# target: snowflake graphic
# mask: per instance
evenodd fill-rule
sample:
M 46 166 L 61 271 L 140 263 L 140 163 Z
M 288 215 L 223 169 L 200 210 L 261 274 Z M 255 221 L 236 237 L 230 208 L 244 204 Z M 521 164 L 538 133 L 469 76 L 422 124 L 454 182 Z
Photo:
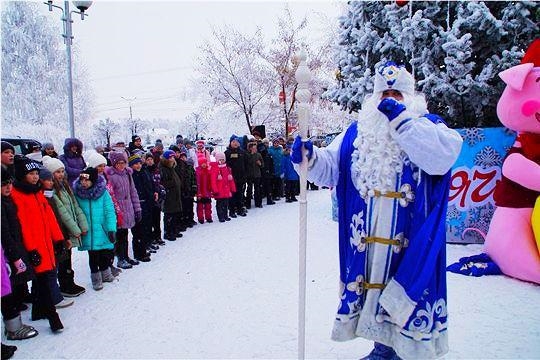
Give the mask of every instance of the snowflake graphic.
M 490 222 L 494 212 L 494 206 L 488 203 L 487 205 L 471 209 L 470 214 L 469 220 L 471 220 L 475 223 L 470 222 L 470 225 L 480 230 L 485 233 L 487 233 L 489 229 Z
M 485 137 L 483 133 L 483 129 L 479 128 L 467 128 L 465 129 L 464 138 L 465 140 L 471 147 L 475 145 L 480 142 L 485 140 Z
M 474 164 L 487 168 L 493 166 L 501 166 L 503 158 L 501 156 L 497 151 L 490 146 L 487 146 L 475 155 Z
M 448 207 L 447 215 L 447 219 L 452 220 L 456 220 L 460 218 L 461 212 L 462 211 L 459 211 L 455 205 L 450 205 L 452 206 Z

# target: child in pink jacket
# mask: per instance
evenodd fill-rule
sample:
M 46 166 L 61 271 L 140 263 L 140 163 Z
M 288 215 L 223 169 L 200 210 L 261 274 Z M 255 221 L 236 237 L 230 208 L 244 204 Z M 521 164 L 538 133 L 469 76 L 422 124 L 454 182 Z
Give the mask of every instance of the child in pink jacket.
M 212 166 L 212 188 L 216 202 L 216 211 L 218 216 L 219 222 L 231 221 L 228 215 L 228 206 L 229 198 L 231 198 L 233 193 L 236 192 L 236 188 L 231 169 L 226 164 L 226 158 L 224 153 L 218 152 L 214 154 L 217 162 L 217 165 Z
M 211 176 L 210 167 L 206 158 L 205 157 L 201 157 L 198 159 L 199 163 L 195 170 L 197 183 L 197 212 L 198 222 L 202 224 L 206 221 L 209 223 L 213 222 L 212 216 L 211 203 L 212 193 L 211 180 Z

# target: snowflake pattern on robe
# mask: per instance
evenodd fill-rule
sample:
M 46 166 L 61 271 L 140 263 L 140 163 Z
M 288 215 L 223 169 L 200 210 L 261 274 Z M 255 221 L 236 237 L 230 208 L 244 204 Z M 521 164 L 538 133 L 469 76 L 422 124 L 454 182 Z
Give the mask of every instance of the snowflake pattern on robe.
M 354 249 L 356 246 L 356 251 L 361 252 L 365 251 L 366 246 L 365 239 L 367 235 L 365 228 L 364 229 L 363 211 L 361 211 L 357 214 L 353 215 L 350 226 L 351 230 L 350 244 Z
M 446 327 L 439 321 L 434 321 L 435 318 L 447 317 L 447 308 L 445 299 L 440 298 L 432 305 L 428 302 L 425 303 L 425 308 L 417 311 L 414 318 L 410 323 L 408 327 L 409 331 L 413 332 L 413 337 L 416 340 L 422 340 L 425 336 L 430 337 L 430 335 L 434 336 L 438 336 L 438 332 Z

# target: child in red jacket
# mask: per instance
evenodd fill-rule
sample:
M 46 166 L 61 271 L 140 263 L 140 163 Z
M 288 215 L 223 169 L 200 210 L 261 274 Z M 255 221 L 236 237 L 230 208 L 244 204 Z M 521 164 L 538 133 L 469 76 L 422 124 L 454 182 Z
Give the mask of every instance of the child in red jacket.
M 218 216 L 219 222 L 231 221 L 228 215 L 228 206 L 229 198 L 231 198 L 233 193 L 236 192 L 236 188 L 231 169 L 226 164 L 226 158 L 224 153 L 218 152 L 214 154 L 217 162 L 217 166 L 212 166 L 211 176 L 212 184 L 212 188 L 216 202 L 216 211 Z
M 36 278 L 32 285 L 32 291 L 35 295 L 32 306 L 32 320 L 47 318 L 53 333 L 64 329 L 53 302 L 49 280 L 52 276 L 56 277 L 56 264 L 53 243 L 61 242 L 64 238 L 53 212 L 39 185 L 39 165 L 28 158 L 22 157 L 15 160 L 15 176 L 16 180 L 13 185 L 12 198 L 17 210 L 17 215 L 20 221 L 23 244 L 28 253 L 30 262 L 36 274 Z
M 211 180 L 211 176 L 210 172 L 209 165 L 205 157 L 201 157 L 197 160 L 199 161 L 199 166 L 197 166 L 195 170 L 197 182 L 197 215 L 199 223 L 203 224 L 205 220 L 209 223 L 213 222 L 212 216 L 211 203 L 212 191 Z

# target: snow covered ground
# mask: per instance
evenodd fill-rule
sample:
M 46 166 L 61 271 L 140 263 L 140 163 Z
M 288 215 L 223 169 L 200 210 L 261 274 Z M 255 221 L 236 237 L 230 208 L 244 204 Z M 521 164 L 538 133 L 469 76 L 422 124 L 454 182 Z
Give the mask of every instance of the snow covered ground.
M 197 225 L 175 242 L 169 242 L 153 256 L 152 261 L 123 272 L 118 282 L 106 285 L 99 293 L 91 289 L 87 253 L 75 251 L 74 266 L 77 281 L 87 288 L 87 292 L 76 299 L 74 306 L 58 310 L 66 329 L 58 335 L 52 334 L 46 320 L 30 322 L 30 311 L 23 312 L 23 319 L 41 331 L 37 338 L 7 343 L 19 346 L 14 359 L 41 358 L 93 359 L 119 358 L 128 359 L 174 358 L 189 359 L 291 359 L 297 357 L 298 203 L 288 204 L 282 200 L 277 205 L 251 210 L 248 216 L 224 223 Z M 471 278 L 448 273 L 450 328 L 450 352 L 444 359 L 525 359 L 540 358 L 540 287 L 501 276 Z M 327 190 L 308 191 L 308 247 L 306 337 L 306 359 L 357 359 L 369 352 L 372 346 L 371 342 L 361 339 L 343 343 L 332 342 L 329 338 L 338 299 L 337 224 L 331 220 L 330 196 Z M 481 246 L 448 245 L 448 263 L 481 251 Z

